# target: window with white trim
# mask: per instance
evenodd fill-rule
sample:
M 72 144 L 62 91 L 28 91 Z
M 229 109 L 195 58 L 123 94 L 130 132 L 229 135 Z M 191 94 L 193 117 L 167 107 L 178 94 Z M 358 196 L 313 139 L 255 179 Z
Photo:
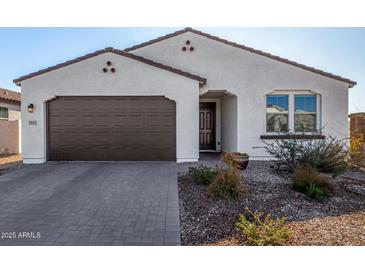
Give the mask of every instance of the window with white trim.
M 315 132 L 316 130 L 317 108 L 316 95 L 295 95 L 294 98 L 295 113 L 294 120 L 294 126 L 295 132 Z
M 309 91 L 305 91 L 301 92 L 297 91 L 290 91 L 286 92 L 280 91 L 280 93 L 273 93 L 266 95 L 266 133 L 299 133 L 297 134 L 306 133 L 313 133 L 318 131 L 320 127 L 320 114 L 319 110 L 320 106 L 319 102 L 320 100 L 320 96 Z
M 266 128 L 267 132 L 288 132 L 288 113 L 289 115 L 288 95 L 268 95 L 266 99 L 266 117 L 267 121 Z
M 8 117 L 8 108 L 2 107 L 0 107 L 0 119 L 6 119 L 7 121 Z

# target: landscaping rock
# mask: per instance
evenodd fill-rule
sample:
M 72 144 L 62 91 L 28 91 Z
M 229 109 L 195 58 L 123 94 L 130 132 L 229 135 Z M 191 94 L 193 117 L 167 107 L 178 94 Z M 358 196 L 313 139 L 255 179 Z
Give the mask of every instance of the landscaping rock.
M 334 216 L 350 215 L 356 212 L 365 211 L 365 195 L 360 191 L 353 191 L 360 184 L 356 181 L 346 180 L 342 176 L 331 180 L 335 190 L 334 195 L 325 202 L 321 203 L 291 189 L 289 173 L 279 172 L 271 168 L 272 163 L 268 161 L 250 161 L 247 169 L 242 172 L 242 183 L 248 190 L 247 194 L 237 200 L 227 200 L 208 197 L 207 186 L 198 186 L 183 176 L 190 164 L 180 164 L 179 189 L 181 224 L 182 244 L 189 245 L 231 245 L 244 244 L 234 226 L 239 213 L 242 213 L 245 207 L 271 214 L 275 217 L 286 217 L 289 224 L 309 222 L 314 219 L 323 220 L 325 226 L 328 217 Z M 208 161 L 191 164 L 195 165 L 204 164 L 213 167 L 220 164 L 218 161 Z M 363 224 L 362 228 L 365 227 L 365 220 L 360 219 L 355 225 Z M 337 228 L 333 227 L 328 233 L 336 233 Z M 298 244 L 297 240 L 289 244 Z M 358 234 L 364 231 L 358 229 Z M 314 227 L 312 233 L 316 233 Z

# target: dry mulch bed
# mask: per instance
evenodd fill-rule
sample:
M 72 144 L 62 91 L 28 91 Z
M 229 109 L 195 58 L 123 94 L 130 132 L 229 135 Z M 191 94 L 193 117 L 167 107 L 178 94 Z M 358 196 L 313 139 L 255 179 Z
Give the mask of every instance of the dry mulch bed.
M 22 163 L 22 158 L 20 154 L 16 154 L 18 155 L 13 155 L 0 157 L 0 175 L 4 174 L 7 171 L 20 166 Z
M 22 161 L 21 155 L 17 154 L 18 155 L 13 155 L 2 157 L 0 157 L 0 165 L 2 165 L 18 162 Z
M 300 222 L 293 222 L 288 224 L 288 226 L 293 235 L 289 243 L 292 245 L 354 245 L 365 246 L 365 211 L 338 216 L 334 216 L 321 218 L 316 218 L 311 220 Z
M 247 170 L 242 173 L 244 183 L 249 191 L 245 196 L 237 200 L 226 200 L 209 197 L 205 186 L 200 186 L 193 183 L 184 175 L 188 165 L 180 165 L 179 188 L 182 244 L 187 245 L 245 245 L 244 241 L 239 235 L 234 226 L 238 215 L 247 207 L 253 210 L 258 210 L 271 214 L 275 217 L 286 217 L 289 229 L 293 232 L 293 236 L 288 244 L 293 245 L 359 245 L 364 244 L 365 210 L 365 196 L 362 192 L 365 188 L 365 182 L 352 174 L 339 177 L 332 181 L 335 188 L 335 194 L 326 203 L 321 203 L 306 197 L 305 195 L 292 190 L 290 186 L 290 179 L 287 173 L 280 173 L 272 169 L 269 162 L 251 161 Z M 218 162 L 207 162 L 203 164 L 214 165 Z

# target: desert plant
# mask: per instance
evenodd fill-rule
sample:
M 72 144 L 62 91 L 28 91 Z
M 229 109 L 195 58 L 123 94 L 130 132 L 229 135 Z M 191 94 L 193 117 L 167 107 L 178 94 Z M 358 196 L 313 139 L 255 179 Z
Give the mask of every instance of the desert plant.
M 211 184 L 209 185 L 208 190 L 209 194 L 215 197 L 225 198 L 226 199 L 231 198 L 235 199 L 239 197 L 244 191 L 244 190 L 241 184 L 241 176 L 239 170 L 232 166 L 226 167 L 218 167 L 216 176 Z
M 363 137 L 352 137 L 350 138 L 349 157 L 349 164 L 354 167 L 365 167 L 365 159 L 364 146 L 365 142 Z
M 309 166 L 315 168 L 320 171 L 324 172 L 331 173 L 336 176 L 342 173 L 346 170 L 348 166 L 347 161 L 348 153 L 346 145 L 344 140 L 338 140 L 329 136 L 328 140 L 324 140 L 312 141 L 305 147 L 303 152 L 299 160 L 300 166 Z
M 295 139 L 278 139 L 273 142 L 264 142 L 266 152 L 273 156 L 279 162 L 284 164 L 288 167 L 289 171 L 293 171 L 299 164 L 299 160 L 304 150 L 305 143 L 301 140 Z
M 280 162 L 288 166 L 289 171 L 293 172 L 298 166 L 309 166 L 318 169 L 319 171 L 331 173 L 334 175 L 339 175 L 347 169 L 347 158 L 348 154 L 345 141 L 336 139 L 329 136 L 326 140 L 309 140 L 287 139 L 280 139 L 270 143 L 265 142 L 265 150 Z
M 301 167 L 296 169 L 292 177 L 292 183 L 291 185 L 293 189 L 297 191 L 305 194 L 309 197 L 317 200 L 321 202 L 325 201 L 333 191 L 332 187 L 326 178 L 320 175 L 318 171 L 310 167 Z
M 215 170 L 216 169 L 210 168 L 204 165 L 201 165 L 197 167 L 190 167 L 188 171 L 188 174 L 194 183 L 201 185 L 209 185 L 213 180 L 217 174 L 217 171 Z
M 242 234 L 245 239 L 250 245 L 267 246 L 271 246 L 284 245 L 290 237 L 290 233 L 285 226 L 285 218 L 277 219 L 273 218 L 271 214 L 266 215 L 258 211 L 253 212 L 246 208 L 245 212 L 248 216 L 244 214 L 240 214 L 238 218 L 238 222 L 236 223 L 236 227 Z
M 231 153 L 223 153 L 222 158 L 221 156 L 221 161 L 224 163 L 228 166 L 235 166 L 235 158 L 233 154 Z
M 10 155 L 9 151 L 7 147 L 0 147 L 0 157 L 5 157 Z
M 248 154 L 244 153 L 234 152 L 226 152 L 222 155 L 221 159 L 226 165 L 234 167 L 240 170 L 242 170 L 246 169 L 248 164 L 249 158 Z
M 325 201 L 326 198 L 324 197 L 326 196 L 323 190 L 315 184 L 314 183 L 310 183 L 306 188 L 306 192 L 307 196 L 308 196 L 314 199 L 318 200 L 322 202 Z

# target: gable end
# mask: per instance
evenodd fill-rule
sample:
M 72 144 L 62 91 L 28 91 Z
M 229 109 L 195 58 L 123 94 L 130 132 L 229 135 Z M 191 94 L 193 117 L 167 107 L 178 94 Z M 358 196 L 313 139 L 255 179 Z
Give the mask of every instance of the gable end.
M 308 66 L 290 60 L 279 56 L 273 55 L 269 53 L 249 47 L 215 36 L 209 34 L 195 29 L 189 28 L 185 28 L 185 29 L 174 32 L 140 44 L 130 47 L 124 50 L 124 51 L 128 52 L 168 39 L 187 32 L 191 32 L 219 42 L 257 54 L 297 67 L 323 76 L 337 80 L 348 83 L 350 88 L 355 86 L 357 83 L 347 78 L 346 78 Z
M 73 59 L 69 61 L 52 66 L 24 76 L 22 76 L 12 81 L 19 86 L 21 85 L 21 82 L 30 78 L 52 71 L 69 65 L 77 63 L 82 61 L 99 55 L 105 53 L 109 52 L 117 54 L 125 57 L 130 58 L 143 63 L 156 67 L 160 69 L 166 70 L 197 81 L 202 85 L 206 84 L 207 79 L 201 77 L 166 65 L 147 59 L 143 57 L 112 48 L 110 47 L 103 50 L 96 51 L 92 53 Z

